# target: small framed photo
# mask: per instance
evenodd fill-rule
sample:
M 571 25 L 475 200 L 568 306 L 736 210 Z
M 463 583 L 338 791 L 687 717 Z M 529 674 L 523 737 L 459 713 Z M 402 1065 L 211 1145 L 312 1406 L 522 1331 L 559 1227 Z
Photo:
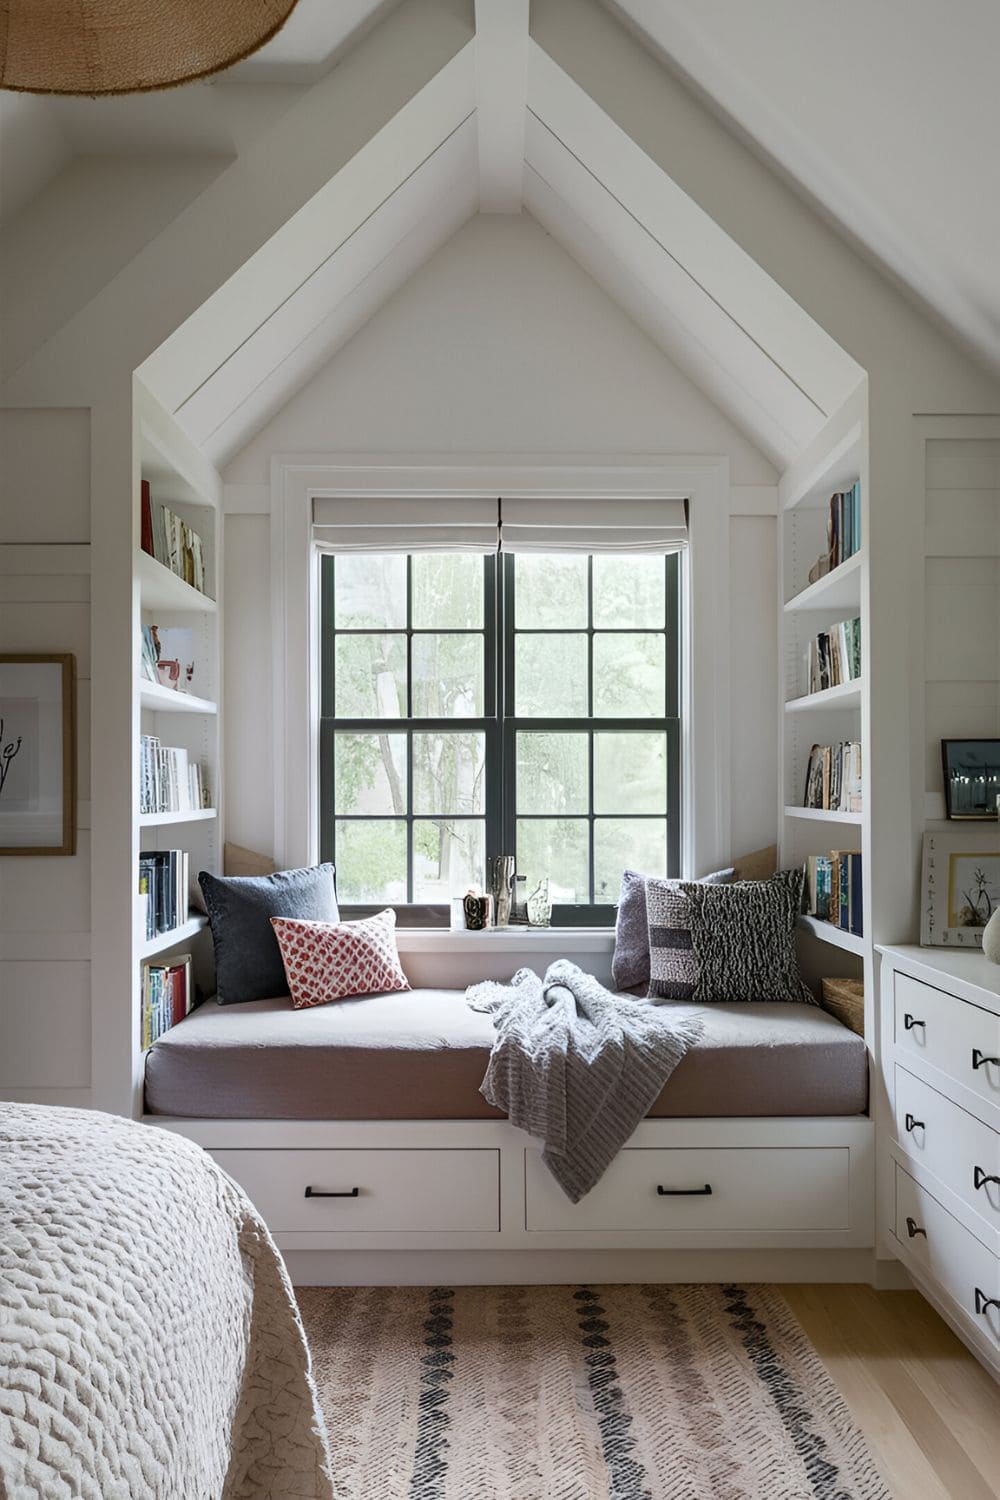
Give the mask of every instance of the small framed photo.
M 997 803 L 1000 796 L 1000 739 L 976 740 L 950 740 L 941 741 L 944 789 L 948 819 L 983 821 L 997 819 Z
M 69 855 L 75 853 L 75 658 L 70 654 L 1 655 L 0 660 L 0 855 Z
M 974 949 L 981 948 L 983 931 L 990 917 L 1000 904 L 1000 832 L 984 830 L 955 830 L 923 834 L 921 941 L 922 945 Z

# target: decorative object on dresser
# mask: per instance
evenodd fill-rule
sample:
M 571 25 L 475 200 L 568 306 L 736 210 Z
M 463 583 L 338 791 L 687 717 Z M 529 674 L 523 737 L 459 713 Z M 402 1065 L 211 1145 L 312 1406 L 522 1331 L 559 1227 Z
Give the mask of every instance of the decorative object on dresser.
M 994 911 L 983 931 L 982 948 L 984 955 L 991 963 L 1000 964 L 1000 905 Z
M 257 877 L 221 877 L 202 870 L 198 877 L 210 923 L 215 953 L 217 999 L 222 1005 L 290 994 L 279 945 L 270 921 L 273 916 L 334 923 L 339 920 L 334 864 L 328 863 Z
M 1000 903 L 1000 832 L 994 829 L 925 831 L 923 842 L 921 928 L 921 943 L 926 946 L 944 946 L 971 949 L 981 948 L 985 927 Z
M 929 952 L 914 947 L 882 948 L 881 1019 L 883 1081 L 892 1104 L 893 1132 L 889 1147 L 893 1175 L 882 1204 L 883 1226 L 912 1278 L 970 1347 L 1000 1377 L 1000 984 L 995 970 L 978 951 Z
M 75 813 L 75 657 L 70 654 L 1 654 L 0 659 L 0 855 L 72 855 L 75 851 L 76 818 Z
M 941 741 L 943 780 L 948 819 L 959 820 L 997 821 L 1000 804 L 1000 740 L 950 740 Z
M 821 982 L 822 1008 L 832 1014 L 857 1035 L 864 1037 L 864 986 L 862 981 L 846 978 L 823 978 Z

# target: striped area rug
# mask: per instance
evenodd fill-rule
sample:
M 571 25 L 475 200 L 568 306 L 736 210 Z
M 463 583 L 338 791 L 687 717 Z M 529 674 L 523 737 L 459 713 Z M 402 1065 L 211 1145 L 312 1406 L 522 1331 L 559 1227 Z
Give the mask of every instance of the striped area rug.
M 780 1292 L 769 1286 L 608 1286 L 302 1289 L 298 1292 L 332 1444 L 339 1497 L 348 1500 L 892 1500 L 843 1401 Z

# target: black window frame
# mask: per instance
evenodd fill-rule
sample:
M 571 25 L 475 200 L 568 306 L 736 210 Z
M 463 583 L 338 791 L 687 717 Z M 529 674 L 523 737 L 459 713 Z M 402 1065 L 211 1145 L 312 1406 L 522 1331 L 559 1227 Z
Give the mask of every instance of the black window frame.
M 484 821 L 486 858 L 516 849 L 516 738 L 518 732 L 586 734 L 588 745 L 588 813 L 565 815 L 588 823 L 589 891 L 594 894 L 594 824 L 601 816 L 642 820 L 659 814 L 597 814 L 594 810 L 594 735 L 611 732 L 663 732 L 667 739 L 666 825 L 668 877 L 680 874 L 681 806 L 681 616 L 683 581 L 680 553 L 665 554 L 665 715 L 656 718 L 576 717 L 518 717 L 514 714 L 515 640 L 516 634 L 586 634 L 588 657 L 588 708 L 593 709 L 593 656 L 595 636 L 603 634 L 651 634 L 650 627 L 595 627 L 593 617 L 593 554 L 587 554 L 588 626 L 542 629 L 515 625 L 515 554 L 484 555 L 483 629 L 439 630 L 430 633 L 482 635 L 484 652 L 483 717 L 464 718 L 335 718 L 335 637 L 340 634 L 406 635 L 407 707 L 412 709 L 412 645 L 415 632 L 412 620 L 412 553 L 406 555 L 407 598 L 405 626 L 380 631 L 339 629 L 335 624 L 335 553 L 323 552 L 320 559 L 320 687 L 319 786 L 320 858 L 336 860 L 335 822 L 352 815 L 337 815 L 333 806 L 335 734 L 346 732 L 405 736 L 407 745 L 407 813 L 353 815 L 359 820 L 406 822 L 407 894 L 413 896 L 413 824 L 471 819 Z M 485 742 L 485 813 L 435 817 L 412 813 L 413 733 L 482 732 Z M 591 902 L 552 906 L 552 926 L 613 926 L 615 904 Z M 399 926 L 448 927 L 449 907 L 408 901 L 394 905 Z M 373 914 L 390 903 L 364 904 L 345 902 L 340 909 L 347 919 Z M 520 814 L 522 820 L 556 815 Z

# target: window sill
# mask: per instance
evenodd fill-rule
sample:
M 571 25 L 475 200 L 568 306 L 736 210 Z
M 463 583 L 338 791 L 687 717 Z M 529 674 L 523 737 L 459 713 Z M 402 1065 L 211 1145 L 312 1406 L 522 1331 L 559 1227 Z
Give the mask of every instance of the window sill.
M 562 955 L 573 958 L 580 954 L 601 953 L 611 954 L 614 946 L 614 928 L 589 928 L 577 927 L 534 928 L 516 926 L 503 929 L 487 929 L 483 931 L 397 927 L 396 936 L 398 949 L 401 954 L 424 952 L 463 952 L 506 953 L 520 951 Z

